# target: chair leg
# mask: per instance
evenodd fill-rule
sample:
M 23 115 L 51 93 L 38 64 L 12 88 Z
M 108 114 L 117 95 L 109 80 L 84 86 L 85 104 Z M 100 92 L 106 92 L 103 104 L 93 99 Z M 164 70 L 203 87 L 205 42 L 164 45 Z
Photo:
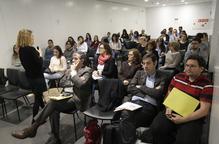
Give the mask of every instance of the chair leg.
M 23 96 L 24 102 L 25 100 L 26 105 L 28 105 L 27 101 L 25 97 L 26 96 Z
M 2 108 L 2 113 L 4 119 L 5 117 L 5 115 L 3 103 L 1 104 Z
M 85 127 L 87 122 L 86 121 L 86 115 L 84 115 L 84 125 Z
M 31 105 L 29 100 L 26 95 L 25 97 L 29 105 Z
M 23 96 L 23 100 L 24 99 L 27 106 L 30 105 L 30 101 L 28 100 L 27 96 Z
M 77 132 L 75 119 L 75 113 L 73 113 L 73 117 L 74 129 L 75 137 L 75 141 L 77 141 Z
M 17 100 L 15 100 L 16 107 L 17 109 L 18 117 L 19 121 L 21 121 L 20 116 L 20 115 L 18 107 Z
M 7 118 L 7 110 L 5 102 L 5 100 L 3 100 L 3 106 L 6 118 Z

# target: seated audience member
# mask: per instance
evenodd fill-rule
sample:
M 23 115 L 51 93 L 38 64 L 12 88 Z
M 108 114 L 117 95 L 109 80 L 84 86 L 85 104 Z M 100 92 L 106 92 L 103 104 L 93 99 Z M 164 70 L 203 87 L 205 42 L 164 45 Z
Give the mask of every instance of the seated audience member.
M 177 41 L 173 41 L 169 43 L 169 50 L 165 55 L 165 62 L 164 66 L 161 66 L 160 69 L 176 69 L 176 68 L 179 64 L 181 61 L 181 55 L 179 51 L 179 43 Z
M 208 34 L 206 33 L 202 33 L 203 37 L 201 39 L 202 43 L 206 45 L 206 47 L 210 48 L 209 47 L 209 45 Z
M 117 68 L 115 64 L 115 60 L 113 59 L 111 50 L 109 45 L 107 44 L 100 44 L 99 49 L 99 55 L 97 61 L 96 63 L 95 61 L 95 65 L 94 67 L 95 71 L 93 73 L 93 77 L 110 78 L 116 78 L 118 77 L 118 73 Z
M 187 50 L 185 54 L 184 61 L 191 55 L 198 55 L 203 57 L 206 63 L 208 62 L 208 58 L 209 54 L 208 51 L 209 53 L 208 49 L 207 49 L 203 47 L 202 48 L 201 40 L 197 37 L 195 37 L 192 41 L 190 45 L 189 45 Z
M 139 36 L 139 44 L 137 46 L 138 51 L 140 52 L 141 56 L 144 56 L 145 52 L 145 48 L 147 44 L 146 39 L 146 37 L 145 36 L 141 36 L 140 38 Z
M 107 34 L 106 38 L 108 39 L 108 44 L 111 40 L 111 33 L 109 32 L 107 32 Z M 102 40 L 101 39 L 101 41 L 102 41 Z
M 49 64 L 50 64 L 50 60 L 53 55 L 53 50 L 54 44 L 52 39 L 49 39 L 48 41 L 48 45 L 46 49 L 45 50 L 44 54 L 43 65 L 44 69 L 48 68 Z
M 144 55 L 146 54 L 150 54 L 153 53 L 157 58 L 157 62 L 159 60 L 159 56 L 157 51 L 156 50 L 156 44 L 155 40 L 150 40 L 147 44 L 145 50 Z
M 150 125 L 154 118 L 157 114 L 160 107 L 160 104 L 163 99 L 165 93 L 166 83 L 167 78 L 166 75 L 158 70 L 156 70 L 157 60 L 156 56 L 153 54 L 148 54 L 143 57 L 142 64 L 143 70 L 141 70 L 137 71 L 135 75 L 131 81 L 128 87 L 128 92 L 132 94 L 131 102 L 134 103 L 138 104 L 142 106 L 143 107 L 139 109 L 134 111 L 122 111 L 121 119 L 119 127 L 121 142 L 123 144 L 134 144 L 136 139 L 136 128 L 141 127 L 147 127 Z
M 133 30 L 130 30 L 129 36 L 129 40 L 132 40 L 134 36 Z
M 71 36 L 69 36 L 67 40 L 68 42 L 69 40 L 72 44 L 72 45 L 76 44 L 76 43 L 73 37 Z
M 121 53 L 122 47 L 118 37 L 117 34 L 113 34 L 112 37 L 112 39 L 109 45 L 110 45 L 110 47 L 112 50 L 113 58 L 115 58 L 115 60 L 120 53 Z
M 166 31 L 168 30 L 164 29 L 161 31 L 161 36 L 159 37 L 162 37 L 164 41 L 165 45 L 168 45 L 169 41 L 169 36 Z
M 13 47 L 12 63 L 12 66 L 17 67 L 21 67 L 22 66 L 21 63 L 19 56 L 19 46 L 18 48 L 15 44 Z
M 95 50 L 96 51 L 100 43 L 99 39 L 97 35 L 95 35 L 93 41 L 91 45 L 91 48 Z
M 86 33 L 85 41 L 87 44 L 90 49 L 92 43 L 92 39 L 90 33 Z
M 86 42 L 85 42 L 83 37 L 81 36 L 79 36 L 78 39 L 77 51 L 87 53 L 88 49 L 88 46 Z
M 199 105 L 194 112 L 187 116 L 183 117 L 179 115 L 169 108 L 167 108 L 162 112 L 159 113 L 155 118 L 150 128 L 152 132 L 153 138 L 153 144 L 200 144 L 200 140 L 202 133 L 202 129 L 204 122 L 205 117 L 209 114 L 209 112 L 211 105 L 213 89 L 213 85 L 208 78 L 202 75 L 205 68 L 205 62 L 203 58 L 196 55 L 192 55 L 187 58 L 185 66 L 184 73 L 177 74 L 172 80 L 169 86 L 169 93 L 174 87 L 186 93 L 199 101 Z
M 179 26 L 178 29 L 179 32 L 178 33 L 179 37 L 180 36 L 183 30 L 183 27 L 181 26 Z
M 49 67 L 44 74 L 44 76 L 46 80 L 47 85 L 48 87 L 48 80 L 57 79 L 61 78 L 64 74 L 67 68 L 67 64 L 66 59 L 63 55 L 61 48 L 58 46 L 54 46 L 53 51 L 53 57 L 51 58 Z
M 74 48 L 71 42 L 72 41 L 67 41 L 65 45 L 65 49 L 64 54 L 63 54 L 66 59 L 68 65 L 70 65 L 72 61 L 72 56 L 73 54 L 76 50 L 76 48 Z
M 180 37 L 179 38 L 179 42 L 180 46 L 179 50 L 186 51 L 187 51 L 187 48 L 189 44 L 189 42 L 186 34 L 181 33 Z
M 71 73 L 70 71 L 71 79 L 73 84 L 74 96 L 70 98 L 58 101 L 52 100 L 50 100 L 40 114 L 35 118 L 35 122 L 29 127 L 22 130 L 21 131 L 13 132 L 12 135 L 13 136 L 19 139 L 24 139 L 28 137 L 35 137 L 38 127 L 43 124 L 48 117 L 50 117 L 50 118 L 52 133 L 54 137 L 54 143 L 58 144 L 62 144 L 59 135 L 59 124 L 60 112 L 69 112 L 77 109 L 81 111 L 82 111 L 86 110 L 89 104 L 90 95 L 91 91 L 91 75 L 92 71 L 91 68 L 87 67 L 85 63 L 86 59 L 86 55 L 81 52 L 77 52 L 73 54 L 73 63 L 71 67 Z
M 138 40 L 139 36 L 139 35 L 138 31 L 134 31 L 133 39 L 130 40 L 133 41 L 137 43 L 138 43 L 139 38 Z
M 119 74 L 119 79 L 122 80 L 122 81 L 125 86 L 129 86 L 128 85 L 135 74 L 137 70 L 139 70 L 141 67 L 140 62 L 141 64 L 141 56 L 138 50 L 134 49 L 132 50 L 130 50 L 128 54 L 128 60 L 123 62 L 121 65 L 121 68 Z
M 159 59 L 158 64 L 159 66 L 157 67 L 163 66 L 165 61 L 165 57 L 166 49 L 163 38 L 159 37 L 156 41 L 156 50 L 158 54 Z
M 178 29 L 174 29 L 173 32 L 174 40 L 177 41 L 179 37 L 177 30 Z
M 123 29 L 121 37 L 122 41 L 122 42 L 127 41 L 129 40 L 129 36 L 126 29 Z
M 168 31 L 169 29 L 168 34 L 169 38 L 169 42 L 174 41 L 175 41 L 175 37 L 173 31 L 173 27 L 169 27 Z

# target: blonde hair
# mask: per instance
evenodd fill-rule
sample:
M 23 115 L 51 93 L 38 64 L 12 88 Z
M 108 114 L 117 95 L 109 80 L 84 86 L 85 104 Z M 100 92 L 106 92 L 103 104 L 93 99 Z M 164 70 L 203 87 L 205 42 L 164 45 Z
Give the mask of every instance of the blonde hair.
M 18 33 L 16 46 L 19 47 L 32 46 L 34 41 L 33 40 L 32 31 L 28 29 L 23 29 L 18 32 Z
M 179 51 L 180 45 L 177 41 L 173 41 L 169 43 L 170 44 L 168 45 L 173 47 L 175 51 Z

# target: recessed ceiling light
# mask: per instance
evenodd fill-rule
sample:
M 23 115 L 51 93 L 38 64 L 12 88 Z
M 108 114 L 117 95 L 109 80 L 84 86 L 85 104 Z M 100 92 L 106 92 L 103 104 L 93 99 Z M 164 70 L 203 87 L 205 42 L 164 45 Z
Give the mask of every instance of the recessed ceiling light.
M 161 3 L 157 2 L 156 1 L 156 5 L 159 5 Z
M 162 4 L 163 7 L 167 6 L 165 5 L 167 4 Z
M 186 1 L 185 0 L 181 0 L 182 3 Z
M 150 0 L 145 0 L 143 1 L 148 2 Z
M 67 1 L 66 4 L 67 7 L 72 7 L 74 4 L 74 2 L 72 1 Z

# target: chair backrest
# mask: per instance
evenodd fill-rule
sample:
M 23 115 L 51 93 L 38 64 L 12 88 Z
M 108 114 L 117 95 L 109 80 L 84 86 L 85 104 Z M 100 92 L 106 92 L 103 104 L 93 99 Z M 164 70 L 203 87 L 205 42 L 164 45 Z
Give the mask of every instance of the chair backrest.
M 121 104 L 125 93 L 123 85 L 121 80 L 117 79 L 103 79 L 98 81 L 99 89 L 99 96 L 98 105 L 100 106 L 100 110 L 106 112 L 106 111 L 110 111 Z
M 12 85 L 18 86 L 19 82 L 18 77 L 18 71 L 20 70 L 10 68 L 9 67 L 6 71 L 9 84 Z
M 24 71 L 19 71 L 18 74 L 19 87 L 26 90 L 30 90 L 31 88 L 31 87 L 28 80 Z
M 7 79 L 5 76 L 4 71 L 4 69 L 2 68 L 0 68 L 0 86 L 5 86 Z

